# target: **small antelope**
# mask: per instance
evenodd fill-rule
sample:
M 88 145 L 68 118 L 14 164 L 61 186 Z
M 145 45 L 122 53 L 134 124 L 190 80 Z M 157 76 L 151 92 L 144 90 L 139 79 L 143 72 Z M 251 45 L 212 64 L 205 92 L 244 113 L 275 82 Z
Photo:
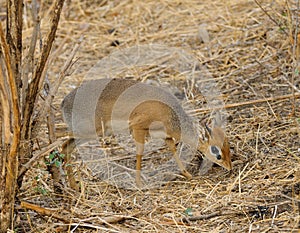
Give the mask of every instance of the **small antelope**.
M 67 155 L 67 158 L 74 149 L 76 144 L 80 144 L 101 135 L 109 135 L 127 130 L 131 133 L 136 145 L 136 183 L 138 187 L 142 187 L 141 176 L 141 165 L 144 149 L 145 139 L 150 136 L 160 133 L 159 137 L 163 138 L 170 149 L 173 153 L 175 160 L 180 169 L 182 175 L 189 179 L 193 176 L 186 170 L 176 151 L 176 146 L 179 141 L 187 144 L 201 152 L 209 161 L 216 163 L 228 170 L 232 170 L 231 156 L 227 139 L 225 134 L 221 127 L 221 118 L 217 116 L 211 129 L 205 125 L 206 139 L 200 137 L 194 124 L 191 117 L 186 113 L 175 96 L 161 88 L 151 85 L 132 80 L 116 79 L 101 79 L 86 81 L 79 87 L 69 93 L 64 99 L 61 105 L 65 121 L 74 135 L 65 142 L 62 149 L 63 153 Z

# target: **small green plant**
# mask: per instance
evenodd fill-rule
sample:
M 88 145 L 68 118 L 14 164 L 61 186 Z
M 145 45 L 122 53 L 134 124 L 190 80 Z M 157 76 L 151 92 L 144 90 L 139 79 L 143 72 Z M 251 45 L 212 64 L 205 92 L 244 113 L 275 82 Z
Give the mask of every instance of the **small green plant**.
M 35 179 L 37 182 L 37 187 L 34 188 L 35 191 L 43 195 L 46 195 L 48 192 L 43 186 L 40 182 L 40 177 L 38 174 L 36 177 L 35 175 Z
M 48 192 L 46 189 L 39 185 L 39 186 L 35 188 L 35 191 L 43 195 L 46 195 Z
M 56 167 L 60 167 L 62 164 L 64 160 L 64 154 L 61 154 L 58 150 L 54 150 L 48 155 L 50 156 L 45 157 L 45 164 L 48 166 L 50 166 L 54 164 Z

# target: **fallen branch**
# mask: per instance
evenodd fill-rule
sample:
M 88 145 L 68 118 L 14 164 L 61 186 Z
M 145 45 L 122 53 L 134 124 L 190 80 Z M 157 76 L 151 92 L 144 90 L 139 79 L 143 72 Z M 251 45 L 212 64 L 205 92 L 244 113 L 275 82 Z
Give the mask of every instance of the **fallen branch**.
M 284 95 L 274 97 L 270 97 L 261 99 L 246 101 L 237 103 L 227 104 L 223 107 L 226 109 L 229 108 L 233 108 L 248 105 L 252 105 L 265 102 L 271 101 L 275 101 L 285 99 L 296 98 L 294 99 L 300 98 L 300 93 L 296 93 L 292 94 Z M 211 111 L 211 108 L 199 108 L 201 109 L 196 109 L 188 112 L 192 113 L 190 114 L 197 113 L 207 112 Z
M 70 217 L 66 216 L 65 214 L 62 216 L 55 212 L 57 211 L 49 209 L 47 209 L 27 202 L 23 202 L 22 200 L 21 205 L 22 208 L 30 209 L 42 215 L 43 215 L 47 216 L 52 217 L 61 221 L 65 223 L 70 223 L 71 220 Z
M 195 221 L 200 220 L 204 220 L 209 219 L 220 215 L 224 215 L 220 212 L 222 211 L 217 211 L 217 212 L 209 214 L 207 214 L 196 216 L 192 216 L 180 218 L 179 221 L 184 222 Z
M 186 216 L 178 218 L 172 219 L 167 219 L 160 223 L 162 223 L 166 225 L 185 225 L 190 224 L 188 223 L 192 221 L 205 220 L 219 216 L 230 215 L 236 215 L 239 213 L 233 212 L 224 212 L 224 213 L 220 211 L 216 211 L 216 212 L 208 214 L 201 215 L 195 216 Z
M 48 216 L 59 220 L 65 223 L 70 224 L 73 226 L 84 226 L 88 225 L 88 227 L 97 229 L 97 226 L 94 225 L 95 223 L 100 225 L 117 223 L 123 221 L 127 219 L 131 219 L 139 214 L 140 213 L 136 213 L 130 216 L 120 215 L 113 215 L 102 217 L 96 217 L 85 219 L 72 218 L 64 213 L 61 216 L 58 212 L 58 210 L 53 210 L 42 207 L 41 207 L 37 205 L 22 201 L 21 203 L 21 207 L 24 208 L 32 210 L 42 215 Z M 77 223 L 74 222 L 79 222 Z
M 166 219 L 163 220 L 165 221 L 159 222 L 165 225 L 186 225 L 190 223 L 188 222 L 200 220 L 204 220 L 219 216 L 224 214 L 221 213 L 221 211 L 218 211 L 210 214 L 207 214 L 195 216 L 186 216 L 178 218 Z

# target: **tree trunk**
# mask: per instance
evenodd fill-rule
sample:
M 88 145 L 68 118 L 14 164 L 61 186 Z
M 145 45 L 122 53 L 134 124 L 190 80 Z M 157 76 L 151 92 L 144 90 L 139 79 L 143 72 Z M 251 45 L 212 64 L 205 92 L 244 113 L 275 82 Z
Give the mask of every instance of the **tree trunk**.
M 12 121 L 12 125 L 4 125 L 4 130 L 7 126 L 11 131 L 11 135 L 4 135 L 3 140 L 3 158 L 0 165 L 1 169 L 0 183 L 4 190 L 1 190 L 0 195 L 0 232 L 7 232 L 7 229 L 11 226 L 13 217 L 16 192 L 16 182 L 18 174 L 18 162 L 20 135 L 20 122 L 19 99 L 18 89 L 16 85 L 16 74 L 11 66 L 12 62 L 9 48 L 4 36 L 4 32 L 0 23 L 0 37 L 2 53 L 4 57 L 5 65 L 6 69 L 1 71 L 1 102 L 4 102 L 8 97 L 10 105 L 3 105 L 3 112 L 9 112 L 5 117 L 9 117 L 7 123 Z M 3 91 L 7 88 L 7 92 Z M 8 107 L 10 109 L 4 109 Z M 5 83 L 5 78 L 6 80 L 6 86 Z
M 14 229 L 15 199 L 18 189 L 21 188 L 24 171 L 19 177 L 19 169 L 26 167 L 25 165 L 33 155 L 32 150 L 31 139 L 35 124 L 39 119 L 33 119 L 33 111 L 38 110 L 36 104 L 41 85 L 44 81 L 42 76 L 53 44 L 64 0 L 56 0 L 53 5 L 50 29 L 43 41 L 43 47 L 39 56 L 34 56 L 35 50 L 36 36 L 32 41 L 30 58 L 38 57 L 37 61 L 30 61 L 37 66 L 29 72 L 33 73 L 31 83 L 26 83 L 26 79 L 23 74 L 27 72 L 23 72 L 22 46 L 23 0 L 6 0 L 7 9 L 6 30 L 6 36 L 0 22 L 0 105 L 2 109 L 0 109 L 0 131 L 1 135 L 0 140 L 0 218 L 0 233 L 5 233 L 10 229 Z M 33 29 L 33 34 L 39 32 L 39 25 Z M 35 0 L 31 4 L 37 4 Z M 39 12 L 35 12 L 36 16 Z M 33 9 L 38 9 L 34 6 Z

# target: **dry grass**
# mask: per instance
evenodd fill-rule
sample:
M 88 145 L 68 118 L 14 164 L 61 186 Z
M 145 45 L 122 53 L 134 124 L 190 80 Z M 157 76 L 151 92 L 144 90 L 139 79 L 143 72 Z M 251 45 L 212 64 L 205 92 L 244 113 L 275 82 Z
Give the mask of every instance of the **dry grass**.
M 291 42 L 288 33 L 293 24 L 288 18 L 287 5 L 282 1 L 265 0 L 260 4 L 278 24 L 277 26 L 252 0 L 221 0 L 199 1 L 193 0 L 171 1 L 133 1 L 128 0 L 120 1 L 86 1 L 72 0 L 65 7 L 58 32 L 56 47 L 53 52 L 57 54 L 50 67 L 49 78 L 53 82 L 75 44 L 82 38 L 81 46 L 77 55 L 79 59 L 75 66 L 75 71 L 72 76 L 67 77 L 57 96 L 55 103 L 57 108 L 64 95 L 80 82 L 86 73 L 98 60 L 119 49 L 139 44 L 159 43 L 183 48 L 192 53 L 207 67 L 220 86 L 227 106 L 250 100 L 250 104 L 231 107 L 227 109 L 229 115 L 227 129 L 233 153 L 234 168 L 231 174 L 216 166 L 207 175 L 188 181 L 177 179 L 155 190 L 135 191 L 122 189 L 94 179 L 87 173 L 82 174 L 82 192 L 60 199 L 52 193 L 50 178 L 41 162 L 28 172 L 20 198 L 29 202 L 48 207 L 72 220 L 73 225 L 90 223 L 89 227 L 78 227 L 74 232 L 299 232 L 300 152 L 300 101 L 296 98 L 295 105 L 296 117 L 291 115 L 293 103 L 291 98 L 251 104 L 252 100 L 276 97 L 292 93 L 292 88 L 299 94 L 300 84 L 299 75 L 291 82 L 293 72 Z M 29 211 L 25 212 L 19 211 L 19 232 L 68 232 L 68 228 L 56 219 L 41 216 Z M 210 36 L 210 43 L 202 43 L 199 37 L 199 28 L 200 24 L 205 24 Z M 117 223 L 101 224 L 106 216 L 122 215 L 125 219 Z M 198 220 L 180 221 L 186 211 L 195 216 L 203 216 Z M 47 11 L 49 5 L 43 3 L 43 24 L 47 26 Z M 30 16 L 24 30 L 29 38 L 31 27 Z M 40 146 L 47 143 L 47 135 L 39 137 Z M 61 126 L 61 114 L 57 110 L 57 126 Z M 290 9 L 295 9 L 294 1 L 290 1 Z M 143 74 L 143 70 L 135 74 L 139 79 Z M 121 44 L 118 48 L 111 45 L 117 41 Z M 40 194 L 46 190 L 48 194 Z M 201 105 L 195 107 L 202 109 Z

